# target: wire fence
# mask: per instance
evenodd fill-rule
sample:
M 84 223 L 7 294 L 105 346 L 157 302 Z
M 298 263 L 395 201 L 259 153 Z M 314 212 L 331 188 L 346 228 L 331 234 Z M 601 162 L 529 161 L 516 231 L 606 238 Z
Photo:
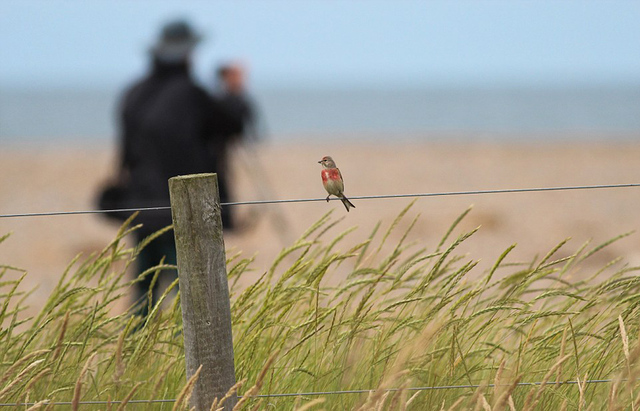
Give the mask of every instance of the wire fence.
M 566 191 L 627 188 L 640 187 L 640 183 L 624 183 L 622 184 L 582 185 L 572 186 L 543 187 L 529 188 L 495 189 L 443 192 L 419 193 L 399 194 L 374 195 L 356 196 L 350 197 L 351 200 L 363 200 L 405 198 L 460 196 L 496 194 Z M 152 207 L 140 207 L 104 210 L 92 210 L 58 211 L 5 214 L 0 214 L 0 218 L 40 217 L 45 216 L 77 215 L 90 214 L 103 214 L 129 212 L 135 212 L 158 211 L 170 210 L 171 206 L 156 206 Z M 221 206 L 261 205 L 274 204 L 295 203 L 316 202 L 327 201 L 327 198 L 301 198 L 297 199 L 256 200 L 220 203 Z M 335 201 L 340 199 L 334 198 L 329 199 Z
M 249 396 L 249 398 L 271 398 L 294 397 L 306 397 L 371 393 L 376 392 L 420 391 L 446 390 L 459 389 L 472 389 L 502 387 L 510 387 L 515 384 L 468 384 L 466 385 L 430 386 L 414 387 L 346 390 L 315 392 L 288 393 L 261 394 Z M 517 387 L 526 387 L 548 385 L 573 385 L 592 384 L 613 383 L 615 379 L 595 379 L 582 381 L 575 380 L 563 381 L 556 381 L 520 382 L 514 385 Z M 73 404 L 69 401 L 51 402 L 44 400 L 39 402 L 7 403 L 0 403 L 0 407 L 14 407 L 18 406 L 23 407 L 33 406 L 39 403 L 44 405 L 59 406 L 68 406 Z M 176 403 L 177 399 L 139 399 L 137 400 L 130 400 L 125 403 L 128 404 Z M 114 400 L 110 401 L 104 400 L 77 401 L 77 405 L 115 405 L 122 404 L 124 400 Z M 621 380 L 622 383 L 627 380 Z M 238 397 L 243 398 L 240 394 Z
M 631 188 L 640 187 L 640 183 L 626 183 L 622 184 L 607 184 L 546 187 L 499 189 L 441 192 L 377 195 L 355 196 L 349 198 L 353 200 L 362 200 L 455 196 L 483 195 L 494 194 L 523 193 L 587 190 Z M 432 386 L 378 389 L 363 389 L 316 392 L 285 393 L 262 394 L 250 396 L 254 398 L 306 397 L 357 394 L 362 394 L 380 391 L 386 392 L 409 391 L 423 391 L 465 389 L 493 388 L 502 385 L 490 384 L 469 384 L 465 385 Z M 85 210 L 0 214 L 0 218 L 13 218 L 73 215 L 101 214 L 131 212 L 163 211 L 170 210 L 171 206 L 156 206 L 154 207 L 138 207 L 104 210 Z M 293 203 L 319 202 L 328 200 L 325 198 L 300 198 L 296 199 L 260 200 L 231 202 L 221 203 L 221 206 L 259 205 Z M 550 385 L 570 385 L 612 383 L 614 379 L 597 379 L 581 381 L 574 380 L 559 382 L 520 382 L 514 385 L 518 387 Z M 30 402 L 0 403 L 0 407 L 27 407 L 39 404 L 50 406 L 69 406 L 74 403 L 68 401 L 52 402 L 45 400 Z M 137 405 L 159 403 L 175 403 L 178 399 L 138 399 L 126 401 L 126 404 Z M 76 402 L 80 405 L 115 405 L 122 404 L 125 400 L 89 400 Z M 336 197 L 329 200 L 338 200 Z

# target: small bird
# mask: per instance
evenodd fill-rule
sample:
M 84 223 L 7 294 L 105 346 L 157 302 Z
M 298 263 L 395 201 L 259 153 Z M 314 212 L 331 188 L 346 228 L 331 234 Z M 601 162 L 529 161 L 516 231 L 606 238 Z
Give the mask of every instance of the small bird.
M 344 184 L 342 176 L 333 159 L 329 156 L 325 156 L 319 162 L 323 167 L 321 174 L 324 187 L 329 194 L 326 199 L 328 203 L 331 195 L 338 196 L 346 208 L 347 212 L 351 207 L 355 208 L 355 207 L 344 194 Z

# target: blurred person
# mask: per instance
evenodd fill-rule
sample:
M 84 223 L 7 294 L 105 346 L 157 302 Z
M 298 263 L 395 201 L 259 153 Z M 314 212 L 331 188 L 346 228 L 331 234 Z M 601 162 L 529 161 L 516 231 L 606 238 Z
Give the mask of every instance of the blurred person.
M 230 186 L 227 182 L 229 175 L 229 159 L 233 157 L 234 169 L 242 169 L 249 178 L 255 196 L 261 200 L 270 200 L 278 197 L 273 184 L 270 180 L 268 170 L 263 165 L 255 143 L 263 141 L 266 135 L 265 119 L 260 112 L 260 106 L 247 91 L 246 82 L 247 73 L 243 65 L 238 62 L 228 62 L 221 65 L 214 71 L 213 94 L 223 103 L 232 106 L 245 114 L 245 121 L 243 134 L 233 139 L 217 139 L 214 144 L 219 144 L 213 151 L 218 153 L 218 162 L 223 178 L 222 185 L 226 188 Z M 246 209 L 237 225 L 239 230 L 249 230 L 256 225 L 261 218 L 268 218 L 281 242 L 284 248 L 296 239 L 291 236 L 290 227 L 287 217 L 279 207 L 265 206 L 259 208 L 253 207 Z M 232 197 L 232 193 L 227 192 L 228 196 Z M 242 96 L 242 100 L 235 97 Z
M 254 142 L 258 140 L 255 124 L 255 104 L 249 96 L 246 90 L 246 72 L 243 66 L 237 63 L 229 63 L 217 67 L 213 93 L 220 105 L 238 113 L 242 113 L 243 127 L 243 132 L 228 136 L 221 136 L 209 140 L 208 144 L 210 152 L 215 158 L 215 162 L 219 170 L 218 181 L 220 197 L 228 199 L 233 198 L 229 181 L 230 171 L 229 159 L 232 145 L 236 144 L 246 137 L 250 138 Z M 239 224 L 231 215 L 232 210 L 228 209 L 227 222 L 235 227 Z
M 131 207 L 165 206 L 169 204 L 168 178 L 179 175 L 208 172 L 221 172 L 224 156 L 219 153 L 220 147 L 224 147 L 227 141 L 242 133 L 244 121 L 249 111 L 249 103 L 244 100 L 242 94 L 234 92 L 238 85 L 234 85 L 224 100 L 215 98 L 194 82 L 191 72 L 192 53 L 202 37 L 186 21 L 178 20 L 165 24 L 150 52 L 150 68 L 148 73 L 124 92 L 119 109 L 120 143 L 118 180 L 125 193 L 118 203 Z M 166 264 L 176 264 L 176 254 L 173 232 L 167 231 L 144 247 L 137 258 L 139 274 L 160 263 L 163 258 Z M 137 243 L 172 223 L 170 211 L 142 211 L 133 222 L 142 223 L 142 227 L 135 231 Z M 140 305 L 140 315 L 148 315 L 148 305 L 156 303 L 161 294 L 157 281 L 153 286 L 151 303 L 147 298 L 153 277 L 153 272 L 136 283 L 135 296 Z M 225 202 L 229 201 L 224 173 L 219 173 L 220 201 Z M 234 228 L 228 206 L 222 209 L 223 227 L 228 230 Z M 162 275 L 175 279 L 177 274 L 163 270 Z
M 248 136 L 252 141 L 257 141 L 259 137 L 256 129 L 257 125 L 256 123 L 257 117 L 255 112 L 256 104 L 246 90 L 246 71 L 243 64 L 233 62 L 221 65 L 217 68 L 213 94 L 222 104 L 233 108 L 233 110 L 243 113 L 244 129 L 242 135 L 236 135 L 241 137 Z

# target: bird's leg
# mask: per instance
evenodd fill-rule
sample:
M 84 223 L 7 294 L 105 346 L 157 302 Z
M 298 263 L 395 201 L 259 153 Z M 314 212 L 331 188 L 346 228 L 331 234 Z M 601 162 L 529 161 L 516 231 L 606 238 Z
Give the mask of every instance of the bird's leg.
M 326 201 L 329 202 L 330 200 L 330 196 L 329 194 L 326 198 Z

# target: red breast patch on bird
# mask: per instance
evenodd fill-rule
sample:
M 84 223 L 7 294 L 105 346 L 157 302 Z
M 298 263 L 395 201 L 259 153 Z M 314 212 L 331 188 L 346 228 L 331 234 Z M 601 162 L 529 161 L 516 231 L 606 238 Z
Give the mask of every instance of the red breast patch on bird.
M 339 169 L 336 168 L 332 169 L 324 169 L 321 171 L 321 175 L 323 183 L 326 183 L 328 179 L 335 180 L 339 180 L 340 178 L 340 174 Z

